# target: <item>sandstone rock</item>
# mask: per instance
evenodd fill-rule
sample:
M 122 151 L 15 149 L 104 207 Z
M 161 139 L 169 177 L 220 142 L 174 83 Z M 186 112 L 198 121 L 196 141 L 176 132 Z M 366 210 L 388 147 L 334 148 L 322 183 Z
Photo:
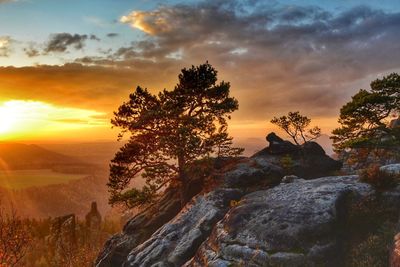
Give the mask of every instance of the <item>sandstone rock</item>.
M 193 203 L 180 213 L 180 202 L 176 192 L 169 190 L 161 200 L 153 208 L 143 211 L 128 222 L 125 226 L 121 234 L 116 235 L 107 242 L 103 250 L 98 257 L 96 267 L 122 266 L 125 262 L 125 266 L 178 266 L 191 258 L 217 222 L 225 213 L 229 207 L 225 203 L 222 207 L 215 208 L 208 198 L 219 192 L 242 192 L 247 194 L 259 190 L 266 189 L 279 184 L 285 172 L 279 160 L 289 152 L 294 161 L 294 172 L 285 174 L 294 174 L 307 178 L 325 175 L 333 170 L 337 169 L 338 162 L 328 157 L 318 144 L 310 143 L 301 148 L 283 140 L 274 134 L 270 134 L 267 139 L 271 142 L 269 147 L 249 158 L 242 158 L 233 162 L 229 160 L 222 164 L 214 178 L 216 185 L 209 190 L 214 191 L 205 196 L 199 195 Z M 247 246 L 247 256 L 252 257 L 257 264 L 271 258 L 273 262 L 282 257 L 289 262 L 292 257 L 297 259 L 299 255 L 284 254 L 283 250 L 281 254 L 273 255 L 260 249 L 257 250 L 257 256 L 253 255 L 254 246 L 250 244 L 231 244 L 225 248 L 231 258 L 215 259 L 212 266 L 224 266 L 232 260 L 238 252 L 244 258 L 242 247 Z M 192 195 L 197 193 L 201 190 L 201 186 L 188 186 L 193 190 Z M 204 209 L 199 209 L 203 204 L 210 208 L 209 213 L 203 214 Z M 314 154 L 304 158 L 303 152 Z M 201 225 L 200 230 L 192 229 L 196 225 Z M 227 199 L 236 200 L 233 196 Z
M 100 229 L 101 225 L 101 221 L 102 219 L 100 214 L 97 208 L 97 204 L 96 202 L 92 202 L 91 205 L 91 209 L 87 215 L 85 216 L 85 220 L 86 226 L 90 229 L 96 230 Z
M 391 174 L 400 174 L 400 164 L 389 164 L 391 165 L 387 165 L 380 167 L 381 170 Z
M 193 256 L 200 245 L 209 235 L 215 223 L 223 217 L 228 209 L 232 200 L 238 200 L 242 194 L 240 190 L 232 189 L 220 189 L 207 194 L 198 196 L 181 211 L 174 219 L 167 223 L 151 236 L 148 240 L 131 251 L 124 266 L 140 267 L 145 266 L 180 266 L 187 261 Z
M 278 136 L 273 132 L 269 134 L 268 134 L 266 138 L 266 139 L 269 143 L 269 147 L 267 149 L 269 154 L 278 154 L 276 155 L 288 154 L 297 153 L 299 149 L 298 148 L 297 146 L 288 141 L 283 140 L 283 139 Z
M 145 210 L 134 217 L 125 225 L 122 233 L 114 235 L 112 238 L 107 241 L 96 260 L 96 267 L 105 267 L 122 266 L 123 262 L 126 260 L 127 256 L 131 250 L 146 240 L 159 228 L 174 217 L 181 209 L 179 196 L 179 192 L 175 189 L 171 188 L 165 192 L 164 196 L 160 200 L 160 201 L 153 206 Z
M 343 176 L 341 177 L 329 177 L 286 184 L 281 184 L 271 189 L 254 192 L 243 197 L 239 205 L 231 209 L 215 227 L 210 237 L 198 250 L 195 256 L 184 266 L 239 266 L 244 261 L 247 266 L 342 266 L 343 256 L 343 245 L 346 231 L 344 222 L 351 211 L 352 204 L 358 203 L 363 199 L 373 196 L 375 191 L 368 185 L 359 182 L 357 176 Z M 386 203 L 395 207 L 400 199 L 400 195 L 398 191 L 385 194 L 381 197 L 386 199 Z
M 389 124 L 389 128 L 393 129 L 396 128 L 400 127 L 400 116 L 399 118 L 391 120 Z
M 307 179 L 316 178 L 329 175 L 333 172 L 341 169 L 342 163 L 333 159 L 327 155 L 321 146 L 315 142 L 307 142 L 300 146 L 295 145 L 288 141 L 286 141 L 279 137 L 275 133 L 271 133 L 266 137 L 269 143 L 268 147 L 255 154 L 252 158 L 264 158 L 274 164 L 282 167 L 286 170 L 286 174 L 294 174 Z
M 131 219 L 125 226 L 122 233 L 116 235 L 106 242 L 96 261 L 96 267 L 102 267 L 121 266 L 126 259 L 129 252 L 148 239 L 154 232 L 176 216 L 180 210 L 179 192 L 173 189 L 169 189 L 158 203 L 151 208 L 143 211 Z M 245 191 L 253 191 L 257 188 L 268 188 L 269 186 L 279 184 L 280 180 L 283 175 L 282 169 L 261 156 L 250 159 L 242 159 L 227 169 L 224 169 L 222 175 L 217 178 L 221 183 L 215 190 L 219 188 L 225 188 L 231 190 L 230 188 L 239 188 Z M 198 186 L 191 186 L 192 193 L 198 193 L 202 187 Z
M 269 185 L 278 184 L 280 180 L 284 173 L 282 168 L 271 162 L 267 159 L 261 156 L 250 159 L 243 160 L 236 164 L 233 168 L 226 170 L 222 177 L 223 183 L 221 186 L 231 188 L 247 188 L 256 187 L 260 188 L 265 187 Z
M 291 183 L 293 182 L 303 180 L 298 177 L 299 176 L 293 175 L 287 175 L 283 177 L 281 183 Z

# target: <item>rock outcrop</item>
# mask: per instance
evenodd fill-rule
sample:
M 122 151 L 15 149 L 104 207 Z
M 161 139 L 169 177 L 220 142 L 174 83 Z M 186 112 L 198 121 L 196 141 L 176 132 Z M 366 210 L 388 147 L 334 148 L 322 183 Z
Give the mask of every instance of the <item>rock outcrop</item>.
M 359 182 L 357 176 L 343 176 L 339 177 L 327 177 L 308 181 L 302 180 L 295 183 L 282 184 L 272 189 L 254 192 L 243 197 L 239 205 L 231 209 L 221 221 L 216 225 L 210 238 L 201 246 L 192 260 L 184 266 L 240 266 L 241 263 L 245 263 L 249 266 L 343 266 L 344 252 L 347 231 L 345 222 L 349 219 L 352 207 L 366 199 L 374 196 L 375 192 L 370 186 Z M 387 195 L 387 205 L 396 206 L 396 201 L 400 201 L 400 193 Z
M 391 174 L 395 174 L 400 175 L 400 164 L 391 164 L 387 165 L 380 167 L 381 170 Z
M 96 267 L 115 266 L 122 266 L 131 250 L 142 243 L 152 235 L 153 233 L 167 222 L 175 217 L 175 216 L 180 210 L 179 192 L 172 188 L 167 190 L 160 201 L 153 206 L 147 209 L 135 216 L 125 224 L 122 233 L 115 235 L 110 239 L 108 240 L 96 261 Z
M 377 194 L 371 186 L 360 182 L 357 176 L 332 176 L 309 180 L 318 174 L 325 176 L 341 167 L 339 163 L 328 157 L 317 143 L 307 143 L 300 148 L 284 141 L 275 135 L 269 135 L 270 146 L 249 158 L 243 158 L 229 164 L 207 179 L 197 195 L 181 210 L 175 192 L 171 189 L 167 190 L 162 200 L 152 208 L 139 214 L 126 224 L 122 233 L 109 240 L 97 261 L 97 266 L 169 266 L 216 266 L 220 267 L 237 266 L 342 266 L 346 257 L 346 247 L 358 231 L 357 227 L 364 229 L 370 227 L 368 220 L 362 219 L 356 222 L 350 214 L 356 214 L 360 208 L 365 216 L 377 211 L 373 207 L 379 207 L 392 216 L 397 217 L 397 204 L 400 199 L 400 190 Z M 288 170 L 281 160 L 289 155 L 292 159 L 295 167 Z
M 128 257 L 124 266 L 140 267 L 143 266 L 180 266 L 190 259 L 196 252 L 197 248 L 208 238 L 215 224 L 222 219 L 225 214 L 230 207 L 230 202 L 239 200 L 242 194 L 241 190 L 233 189 L 219 189 L 204 195 L 198 196 L 181 211 L 179 215 L 169 222 L 164 225 L 145 242 L 132 250 Z
M 98 230 L 100 229 L 101 225 L 102 218 L 100 212 L 98 211 L 97 204 L 96 202 L 92 202 L 91 205 L 91 210 L 86 214 L 85 219 L 85 223 L 86 225 L 89 229 Z
M 329 157 L 321 146 L 315 142 L 307 142 L 300 146 L 292 144 L 291 142 L 283 140 L 274 133 L 270 133 L 266 138 L 269 143 L 269 146 L 255 154 L 253 157 L 263 157 L 273 164 L 284 167 L 284 171 L 288 174 L 293 174 L 306 179 L 316 178 L 330 174 L 341 169 L 342 163 Z

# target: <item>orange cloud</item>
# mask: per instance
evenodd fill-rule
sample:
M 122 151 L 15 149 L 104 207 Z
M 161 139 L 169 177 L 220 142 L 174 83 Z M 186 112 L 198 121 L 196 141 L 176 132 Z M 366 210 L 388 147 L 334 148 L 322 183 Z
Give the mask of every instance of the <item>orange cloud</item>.
M 151 35 L 155 35 L 164 32 L 168 32 L 171 28 L 169 20 L 170 20 L 170 16 L 172 12 L 168 12 L 170 9 L 161 9 L 163 10 L 149 11 L 150 12 L 142 11 L 134 11 L 127 15 L 120 18 L 120 22 L 128 24 L 132 27 L 140 30 L 146 33 Z

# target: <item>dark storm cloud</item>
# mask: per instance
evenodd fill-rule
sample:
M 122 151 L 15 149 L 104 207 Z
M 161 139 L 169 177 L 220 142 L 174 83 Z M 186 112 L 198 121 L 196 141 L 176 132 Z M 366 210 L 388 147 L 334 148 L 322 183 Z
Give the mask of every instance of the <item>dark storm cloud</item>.
M 58 34 L 53 34 L 51 35 L 49 40 L 44 49 L 45 54 L 46 53 L 55 52 L 64 52 L 69 48 L 71 47 L 77 50 L 78 50 L 82 49 L 85 45 L 85 43 L 88 39 L 100 41 L 100 40 L 97 36 L 93 35 L 85 35 L 87 34 L 82 35 L 78 34 L 62 33 L 56 33 Z

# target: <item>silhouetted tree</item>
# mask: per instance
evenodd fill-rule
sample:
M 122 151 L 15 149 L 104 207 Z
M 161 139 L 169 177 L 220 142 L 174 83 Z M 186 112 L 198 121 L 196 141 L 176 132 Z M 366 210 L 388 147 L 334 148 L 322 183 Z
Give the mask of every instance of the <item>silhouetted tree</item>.
M 393 73 L 385 77 L 376 80 L 371 83 L 371 91 L 361 89 L 358 93 L 353 96 L 351 101 L 344 105 L 340 111 L 340 116 L 338 121 L 341 126 L 333 131 L 333 135 L 334 147 L 337 152 L 353 148 L 364 148 L 372 150 L 377 149 L 388 149 L 399 143 L 400 139 L 400 133 L 398 128 L 393 128 L 389 127 L 389 119 L 398 116 L 400 112 L 400 75 Z
M 288 134 L 292 138 L 296 145 L 301 145 L 301 143 L 305 143 L 317 139 L 321 134 L 321 129 L 316 126 L 312 128 L 308 129 L 311 122 L 311 120 L 306 116 L 301 115 L 299 111 L 294 112 L 289 112 L 287 116 L 285 115 L 278 118 L 274 117 L 270 122 L 278 126 Z
M 108 185 L 111 193 L 110 204 L 123 203 L 130 207 L 147 203 L 153 200 L 159 190 L 167 185 L 175 185 L 181 188 L 181 200 L 183 205 L 186 201 L 184 193 L 188 180 L 188 167 L 198 160 L 212 156 L 230 156 L 240 154 L 242 150 L 230 147 L 232 138 L 227 134 L 227 121 L 230 117 L 230 113 L 238 109 L 238 103 L 236 99 L 230 96 L 230 84 L 224 81 L 217 83 L 217 72 L 210 64 L 206 63 L 189 69 L 183 68 L 179 77 L 179 82 L 172 91 L 164 90 L 157 95 L 152 94 L 148 90 L 137 87 L 136 91 L 129 96 L 129 100 L 121 105 L 115 115 L 112 124 L 122 129 L 120 136 L 128 132 L 130 136 L 129 142 L 120 149 L 116 154 L 110 165 L 110 176 Z M 140 174 L 145 179 L 146 183 L 142 189 L 130 188 L 131 179 Z

